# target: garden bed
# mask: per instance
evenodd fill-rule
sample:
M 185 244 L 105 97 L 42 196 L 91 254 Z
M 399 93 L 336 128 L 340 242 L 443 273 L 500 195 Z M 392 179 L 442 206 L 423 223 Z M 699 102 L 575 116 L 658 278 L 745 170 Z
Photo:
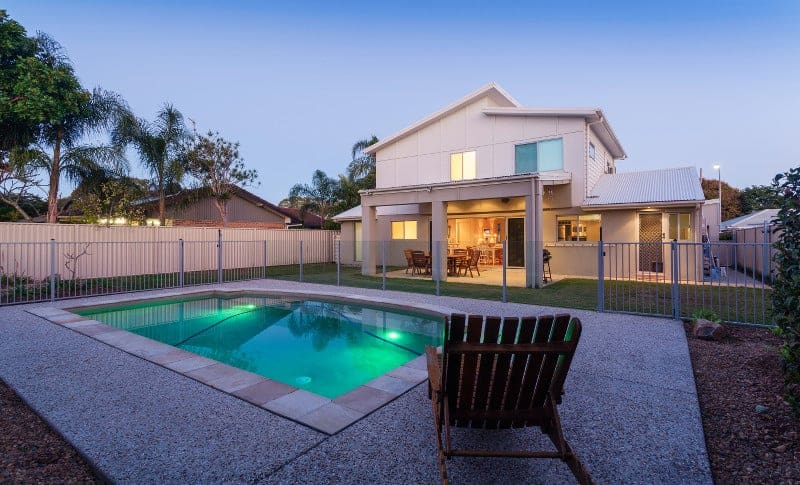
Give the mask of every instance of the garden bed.
M 779 339 L 767 329 L 736 327 L 728 327 L 729 336 L 720 342 L 695 339 L 687 330 L 689 345 L 697 387 L 707 445 L 713 475 L 716 483 L 800 483 L 800 421 L 793 416 L 790 407 L 783 398 L 783 378 L 777 349 L 780 343 Z

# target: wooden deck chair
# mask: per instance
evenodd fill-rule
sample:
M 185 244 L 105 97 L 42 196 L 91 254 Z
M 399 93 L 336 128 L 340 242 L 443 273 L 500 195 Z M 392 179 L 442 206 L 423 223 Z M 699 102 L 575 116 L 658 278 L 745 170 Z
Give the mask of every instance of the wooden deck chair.
M 565 462 L 581 485 L 594 482 L 564 438 L 557 407 L 560 402 L 566 377 L 581 334 L 580 319 L 564 315 L 517 318 L 470 316 L 455 314 L 446 319 L 443 352 L 439 355 L 434 347 L 426 346 L 430 391 L 437 437 L 438 457 L 442 482 L 448 483 L 445 459 L 454 456 L 481 457 L 558 458 Z M 556 451 L 537 451 L 454 449 L 451 444 L 450 427 L 461 427 L 495 429 L 528 427 L 536 426 L 546 433 L 555 446 Z
M 407 263 L 407 267 L 405 271 L 407 275 L 410 268 L 411 269 L 413 274 L 413 261 L 412 250 L 410 249 L 406 249 L 405 248 L 404 253 Z

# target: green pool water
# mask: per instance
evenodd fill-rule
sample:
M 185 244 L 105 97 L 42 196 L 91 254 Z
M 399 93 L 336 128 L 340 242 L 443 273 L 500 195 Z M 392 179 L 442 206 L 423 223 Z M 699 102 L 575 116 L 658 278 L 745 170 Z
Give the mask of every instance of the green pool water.
M 421 355 L 426 344 L 441 346 L 442 334 L 442 318 L 414 312 L 314 299 L 257 295 L 232 297 L 202 297 L 147 301 L 131 304 L 82 309 L 74 312 L 116 327 L 330 398 L 335 398 Z

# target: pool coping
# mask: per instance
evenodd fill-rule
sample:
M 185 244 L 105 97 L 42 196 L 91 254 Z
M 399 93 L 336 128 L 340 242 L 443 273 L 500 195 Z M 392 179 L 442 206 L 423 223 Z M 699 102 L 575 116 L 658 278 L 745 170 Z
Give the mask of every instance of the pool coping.
M 443 306 L 420 304 L 412 307 L 387 299 L 320 291 L 299 293 L 295 291 L 254 288 L 240 288 L 235 290 L 197 289 L 176 291 L 150 298 L 135 295 L 105 300 L 101 303 L 61 308 L 48 306 L 26 309 L 26 312 L 189 378 L 275 414 L 329 435 L 334 435 L 398 398 L 426 380 L 428 376 L 424 354 L 344 394 L 332 399 L 249 372 L 182 349 L 138 335 L 71 312 L 70 310 L 103 307 L 123 303 L 163 300 L 180 296 L 216 296 L 235 297 L 239 295 L 262 294 L 302 297 L 316 297 L 345 302 L 384 306 L 397 309 L 420 311 L 442 317 L 455 311 Z

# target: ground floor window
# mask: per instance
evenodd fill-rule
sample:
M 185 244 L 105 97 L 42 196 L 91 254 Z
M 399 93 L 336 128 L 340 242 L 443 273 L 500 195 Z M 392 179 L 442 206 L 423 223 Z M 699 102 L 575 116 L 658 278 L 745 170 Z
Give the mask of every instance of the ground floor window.
M 417 221 L 413 220 L 406 220 L 404 221 L 392 221 L 391 225 L 392 239 L 417 239 Z
M 581 215 L 575 215 L 557 216 L 558 232 L 558 241 L 600 241 L 601 214 L 583 214 Z
M 692 240 L 691 215 L 690 213 L 669 213 L 669 240 Z
M 355 249 L 354 258 L 355 261 L 363 261 L 363 241 L 362 222 L 354 222 L 354 251 Z

